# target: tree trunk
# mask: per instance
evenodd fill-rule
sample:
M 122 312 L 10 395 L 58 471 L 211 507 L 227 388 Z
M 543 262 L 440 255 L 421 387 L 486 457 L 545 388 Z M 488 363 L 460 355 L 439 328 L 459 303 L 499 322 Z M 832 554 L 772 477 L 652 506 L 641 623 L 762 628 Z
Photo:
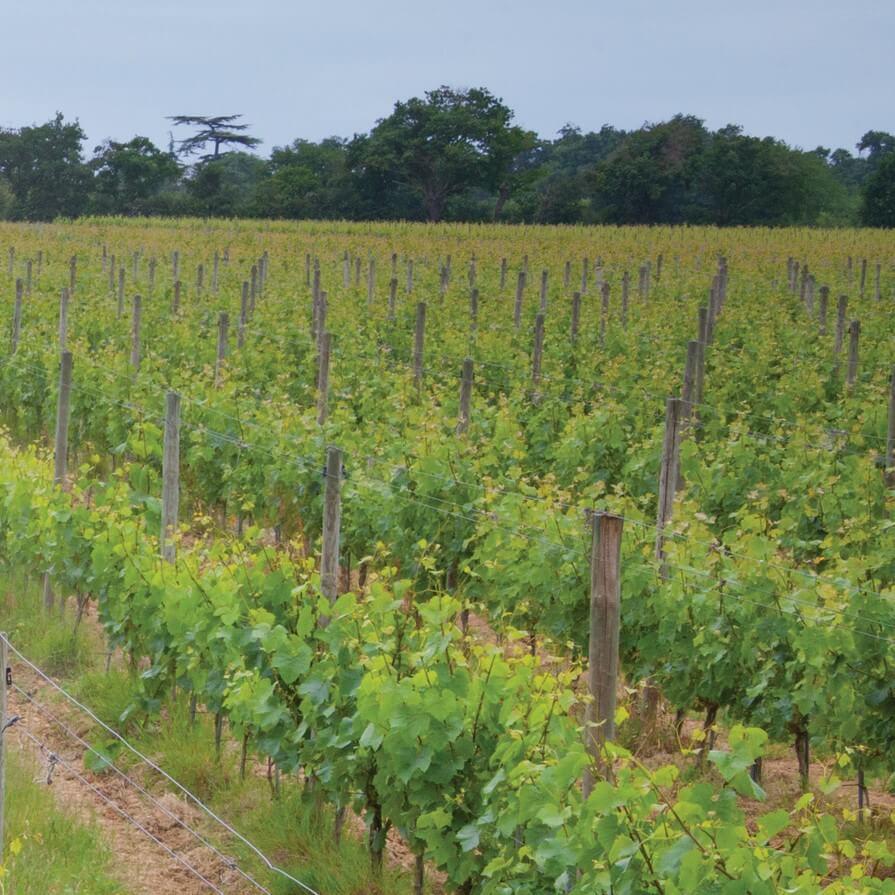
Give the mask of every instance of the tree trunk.
M 498 195 L 495 206 L 493 216 L 494 221 L 499 220 L 505 205 L 509 197 L 510 193 L 509 184 L 503 183 L 499 188 Z

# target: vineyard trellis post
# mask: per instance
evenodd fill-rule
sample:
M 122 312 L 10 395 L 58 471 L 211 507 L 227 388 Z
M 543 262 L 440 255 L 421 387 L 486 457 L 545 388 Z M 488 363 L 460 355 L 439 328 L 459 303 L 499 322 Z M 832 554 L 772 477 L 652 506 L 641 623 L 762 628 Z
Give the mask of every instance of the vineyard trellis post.
M 175 537 L 178 524 L 180 483 L 180 413 L 181 397 L 176 391 L 168 390 L 166 397 L 166 408 L 163 451 L 162 496 L 161 555 L 166 562 L 173 563 L 176 555 Z
M 342 450 L 334 446 L 328 446 L 326 451 L 323 519 L 323 536 L 320 569 L 321 593 L 332 605 L 338 597 L 340 538 L 341 507 Z
M 326 332 L 321 335 L 319 345 L 317 385 L 318 383 L 317 408 L 317 422 L 321 427 L 325 424 L 328 414 L 328 398 L 332 337 L 331 333 Z
M 458 420 L 456 431 L 457 436 L 462 435 L 468 430 L 471 412 L 471 401 L 474 378 L 474 363 L 472 358 L 466 357 L 463 362 L 460 397 Z
M 54 445 L 54 485 L 63 486 L 67 472 L 67 461 L 73 363 L 73 354 L 69 351 L 64 351 L 61 356 L 57 402 L 57 410 Z M 49 571 L 45 571 L 43 582 L 43 606 L 48 611 L 53 608 L 55 600 Z
M 60 294 L 59 321 L 59 328 L 58 332 L 59 342 L 59 348 L 61 352 L 66 351 L 67 341 L 69 303 L 69 293 L 67 287 L 63 287 Z
M 220 388 L 224 364 L 227 354 L 229 327 L 229 316 L 227 312 L 220 312 L 218 322 L 218 328 L 216 358 L 214 374 L 214 388 Z
M 590 699 L 585 709 L 585 745 L 591 759 L 585 770 L 582 783 L 583 797 L 587 799 L 593 787 L 595 767 L 600 764 L 602 745 L 615 738 L 615 716 L 619 661 L 621 539 L 623 527 L 623 517 L 600 511 L 592 516 L 592 538 L 590 568 L 589 649 L 587 682 Z

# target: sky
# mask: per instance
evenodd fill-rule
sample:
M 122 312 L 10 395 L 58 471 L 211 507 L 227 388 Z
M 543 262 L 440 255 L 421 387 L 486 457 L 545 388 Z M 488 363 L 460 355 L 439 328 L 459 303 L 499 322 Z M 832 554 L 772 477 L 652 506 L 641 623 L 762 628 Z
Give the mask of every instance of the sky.
M 681 112 L 703 118 L 711 129 L 737 122 L 748 134 L 777 137 L 802 148 L 853 146 L 867 129 L 895 131 L 895 68 L 892 64 L 895 6 L 891 0 L 852 0 L 848 4 L 800 0 L 664 0 L 551 0 L 452 0 L 436 4 L 425 0 L 333 0 L 311 4 L 300 0 L 113 0 L 5 0 L 0 10 L 5 36 L 0 49 L 0 128 L 42 123 L 59 111 L 83 124 L 89 152 L 105 138 L 126 139 L 140 133 L 167 147 L 171 114 L 243 114 L 264 154 L 299 137 L 312 140 L 367 131 L 400 100 L 442 85 L 487 87 L 516 112 L 516 122 L 549 138 L 568 122 L 595 131 L 605 123 L 628 129 Z

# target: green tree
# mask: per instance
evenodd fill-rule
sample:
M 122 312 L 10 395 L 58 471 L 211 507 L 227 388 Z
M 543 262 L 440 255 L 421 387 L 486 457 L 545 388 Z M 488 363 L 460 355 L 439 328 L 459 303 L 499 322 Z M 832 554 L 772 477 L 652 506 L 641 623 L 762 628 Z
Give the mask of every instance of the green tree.
M 260 144 L 262 141 L 245 133 L 250 125 L 237 123 L 242 114 L 234 115 L 206 116 L 177 115 L 168 117 L 177 126 L 194 126 L 200 128 L 197 133 L 180 141 L 180 153 L 186 156 L 195 155 L 211 143 L 214 151 L 201 156 L 201 160 L 219 159 L 222 154 L 221 147 L 229 145 L 250 149 Z
M 622 224 L 681 223 L 693 219 L 694 193 L 710 138 L 701 120 L 692 116 L 677 115 L 668 122 L 646 125 L 638 131 L 630 133 L 618 147 L 596 170 L 594 194 L 599 216 L 608 222 Z
M 18 130 L 0 131 L 0 173 L 5 179 L 14 197 L 12 217 L 30 220 L 51 220 L 57 217 L 74 217 L 82 213 L 88 202 L 91 175 L 81 156 L 81 144 L 86 137 L 77 120 L 67 123 L 61 113 L 57 113 L 54 119 L 42 125 L 24 127 Z
M 536 141 L 534 135 L 512 124 L 513 112 L 485 88 L 459 90 L 444 86 L 426 93 L 424 97 L 397 103 L 391 115 L 379 121 L 367 137 L 356 142 L 353 155 L 361 174 L 381 183 L 406 186 L 420 198 L 429 221 L 442 220 L 449 199 L 471 189 L 484 188 L 496 195 L 495 214 L 499 214 L 514 185 L 513 161 Z
M 220 157 L 198 164 L 186 184 L 188 194 L 193 201 L 194 211 L 203 215 L 220 217 L 255 216 L 257 212 L 257 197 L 260 186 L 268 174 L 268 167 L 265 161 L 249 153 L 229 152 Z
M 818 151 L 806 152 L 795 150 L 772 138 L 758 138 L 743 135 L 741 127 L 730 125 L 714 133 L 705 157 L 701 187 L 708 221 L 723 226 L 787 225 L 816 223 L 824 211 L 834 218 L 842 216 L 842 209 L 846 204 L 845 189 L 836 182 L 828 165 Z
M 895 152 L 889 152 L 880 160 L 875 172 L 869 177 L 864 188 L 861 218 L 865 225 L 875 227 L 895 227 Z
M 91 204 L 92 212 L 102 214 L 141 214 L 153 210 L 152 200 L 164 190 L 172 188 L 177 182 L 181 169 L 175 158 L 159 149 L 146 137 L 136 136 L 125 144 L 109 140 L 97 147 L 90 165 L 94 175 L 94 189 Z
M 332 219 L 352 218 L 355 206 L 346 141 L 332 136 L 318 143 L 297 139 L 290 146 L 274 148 L 269 162 L 270 176 L 259 184 L 257 202 L 259 213 L 269 217 Z

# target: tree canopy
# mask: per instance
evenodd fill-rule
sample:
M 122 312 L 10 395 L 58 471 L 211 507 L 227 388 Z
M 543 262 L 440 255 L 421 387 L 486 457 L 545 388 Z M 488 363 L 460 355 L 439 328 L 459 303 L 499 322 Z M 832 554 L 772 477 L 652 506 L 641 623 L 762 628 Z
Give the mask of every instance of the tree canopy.
M 313 141 L 302 137 L 272 150 L 267 158 L 252 152 L 260 143 L 239 115 L 177 115 L 169 119 L 195 132 L 161 150 L 146 136 L 105 140 L 86 159 L 81 124 L 58 114 L 47 123 L 0 131 L 0 219 L 45 220 L 82 214 L 246 216 L 281 218 L 502 221 L 553 224 L 659 224 L 694 223 L 727 226 L 843 225 L 864 222 L 888 227 L 895 137 L 884 130 L 866 130 L 852 150 L 819 146 L 807 152 L 774 138 L 746 135 L 737 124 L 711 131 L 700 118 L 682 114 L 626 132 L 606 124 L 591 132 L 568 123 L 552 138 L 542 138 L 515 123 L 514 111 L 484 87 L 458 88 L 443 86 L 400 102 L 368 132 Z

